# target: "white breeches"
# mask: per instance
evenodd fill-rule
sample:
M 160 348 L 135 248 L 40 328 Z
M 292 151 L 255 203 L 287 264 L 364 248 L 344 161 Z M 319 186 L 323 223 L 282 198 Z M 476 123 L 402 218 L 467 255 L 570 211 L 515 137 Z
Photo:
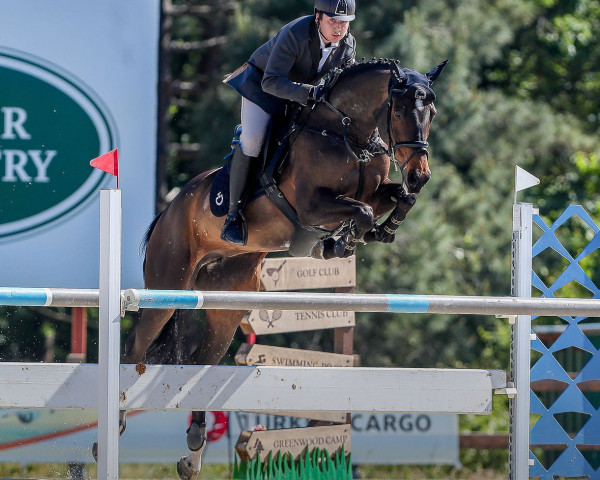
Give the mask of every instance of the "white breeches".
M 259 155 L 264 142 L 270 119 L 270 115 L 263 110 L 257 105 L 246 98 L 242 97 L 241 116 L 242 132 L 240 138 L 241 147 L 244 154 L 250 157 L 256 157 Z

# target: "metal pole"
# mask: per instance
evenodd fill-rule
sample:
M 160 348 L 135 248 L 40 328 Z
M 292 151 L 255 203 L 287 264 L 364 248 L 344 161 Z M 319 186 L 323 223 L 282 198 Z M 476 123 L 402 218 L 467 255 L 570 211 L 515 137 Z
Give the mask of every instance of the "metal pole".
M 289 292 L 237 292 L 215 291 L 149 290 L 128 289 L 123 293 L 125 309 L 134 311 L 140 308 L 250 310 L 259 308 L 266 309 L 293 310 L 308 309 L 330 311 L 334 310 L 368 312 L 409 313 L 437 313 L 493 315 L 497 314 L 512 315 L 573 315 L 593 317 L 600 317 L 600 299 L 568 299 L 548 298 L 540 299 L 504 297 L 422 295 L 309 293 Z
M 98 407 L 98 479 L 119 480 L 119 385 L 121 297 L 120 293 L 121 259 L 121 190 L 100 190 L 100 267 L 99 300 Z
M 431 295 L 373 294 L 310 293 L 288 292 L 237 292 L 215 291 L 149 290 L 128 289 L 122 292 L 124 309 L 134 311 L 140 308 L 169 309 L 213 309 L 236 310 L 269 309 L 290 310 L 311 309 L 315 310 L 402 313 L 430 313 L 496 315 L 532 315 L 600 317 L 600 299 L 537 298 Z M 0 287 L 0 306 L 98 306 L 98 290 L 88 290 L 35 288 Z
M 509 455 L 509 480 L 527 480 L 529 476 L 529 426 L 530 404 L 530 359 L 531 337 L 531 315 L 518 315 L 511 329 L 510 380 L 516 388 L 518 394 L 510 400 Z M 533 209 L 531 204 L 525 203 L 520 203 L 513 206 L 512 273 L 511 294 L 516 297 L 525 298 L 531 298 L 532 274 L 532 221 Z

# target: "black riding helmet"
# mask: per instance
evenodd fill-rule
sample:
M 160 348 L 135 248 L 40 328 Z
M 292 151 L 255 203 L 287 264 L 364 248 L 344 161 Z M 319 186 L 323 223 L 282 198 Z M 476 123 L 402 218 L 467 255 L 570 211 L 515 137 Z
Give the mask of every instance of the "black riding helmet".
M 352 21 L 355 17 L 355 0 L 315 0 L 315 12 L 321 11 L 331 18 L 342 21 Z

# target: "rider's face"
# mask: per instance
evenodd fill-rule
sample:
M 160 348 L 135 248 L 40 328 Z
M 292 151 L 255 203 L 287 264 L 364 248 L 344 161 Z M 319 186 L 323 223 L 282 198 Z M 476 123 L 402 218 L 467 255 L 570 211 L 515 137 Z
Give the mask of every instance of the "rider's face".
M 345 21 L 340 21 L 330 17 L 323 13 L 322 12 L 319 24 L 319 29 L 322 36 L 326 42 L 336 43 L 344 37 L 348 31 L 349 22 Z

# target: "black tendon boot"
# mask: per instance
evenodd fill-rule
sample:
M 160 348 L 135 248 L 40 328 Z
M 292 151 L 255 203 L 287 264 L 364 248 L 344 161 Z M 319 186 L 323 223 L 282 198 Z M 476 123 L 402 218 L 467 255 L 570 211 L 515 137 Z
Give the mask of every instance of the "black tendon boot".
M 230 192 L 229 209 L 220 238 L 230 243 L 240 245 L 246 245 L 248 232 L 244 216 L 240 208 L 240 200 L 244 191 L 252 158 L 247 156 L 243 153 L 240 145 L 238 144 L 233 153 L 233 157 L 231 161 L 230 180 Z

